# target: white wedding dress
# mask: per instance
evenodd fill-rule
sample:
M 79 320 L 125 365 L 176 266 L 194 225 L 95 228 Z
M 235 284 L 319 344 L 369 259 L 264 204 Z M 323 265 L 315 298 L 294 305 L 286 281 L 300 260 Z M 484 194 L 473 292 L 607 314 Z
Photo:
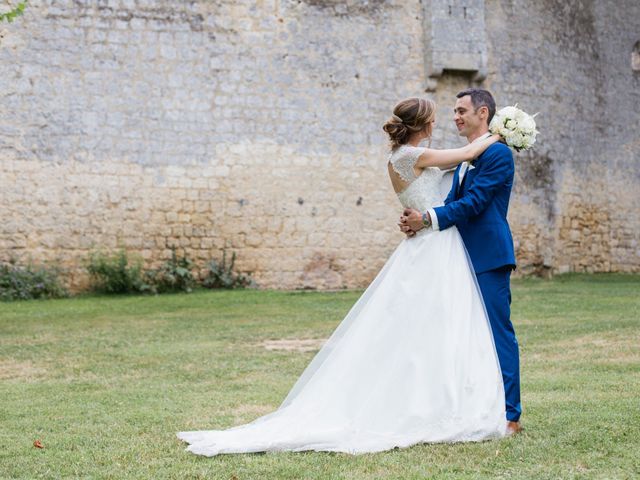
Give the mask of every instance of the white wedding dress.
M 224 430 L 179 432 L 177 437 L 189 443 L 187 450 L 199 455 L 268 451 L 332 451 L 356 454 L 381 451 L 426 442 L 451 442 L 476 441 L 504 436 L 506 431 L 505 402 L 501 373 L 485 309 L 461 238 L 456 227 L 442 231 L 422 230 L 414 237 L 402 240 L 376 277 L 303 372 L 278 409 L 247 424 Z M 419 147 L 401 146 L 390 157 L 393 167 L 410 184 L 398 197 L 403 206 L 425 211 L 432 206 L 442 204 L 441 183 L 443 172 L 435 168 L 427 169 L 417 178 L 412 168 L 421 151 Z

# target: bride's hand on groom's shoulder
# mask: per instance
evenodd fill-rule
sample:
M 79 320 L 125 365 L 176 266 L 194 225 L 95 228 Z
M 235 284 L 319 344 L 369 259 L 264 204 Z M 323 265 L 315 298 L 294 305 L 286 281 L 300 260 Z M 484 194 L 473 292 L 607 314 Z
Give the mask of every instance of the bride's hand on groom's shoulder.
M 499 137 L 497 141 L 497 143 L 501 143 L 505 145 L 507 145 L 506 139 L 500 135 L 497 137 Z

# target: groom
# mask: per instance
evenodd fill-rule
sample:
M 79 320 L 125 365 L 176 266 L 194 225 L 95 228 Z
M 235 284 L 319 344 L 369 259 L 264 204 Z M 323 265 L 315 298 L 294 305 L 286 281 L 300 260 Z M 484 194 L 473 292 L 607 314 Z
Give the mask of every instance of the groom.
M 518 342 L 510 318 L 510 273 L 516 267 L 512 237 L 506 217 L 514 173 L 514 161 L 510 149 L 502 143 L 495 143 L 470 164 L 464 163 L 458 166 L 454 174 L 452 187 L 442 207 L 435 207 L 423 213 L 413 209 L 405 209 L 401 218 L 400 229 L 410 237 L 423 227 L 441 231 L 455 224 L 461 235 L 473 265 L 489 318 L 503 378 L 506 401 L 507 428 L 509 435 L 521 431 L 519 419 L 521 414 Z M 471 88 L 457 94 L 454 119 L 460 136 L 464 136 L 470 142 L 489 137 L 488 127 L 497 107 L 491 93 L 486 90 Z

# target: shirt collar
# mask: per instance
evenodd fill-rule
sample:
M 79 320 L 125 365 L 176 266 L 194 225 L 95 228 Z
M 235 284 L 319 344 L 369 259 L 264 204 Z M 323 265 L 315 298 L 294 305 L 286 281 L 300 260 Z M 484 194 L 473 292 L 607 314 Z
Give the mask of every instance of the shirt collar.
M 469 143 L 474 143 L 490 137 L 492 135 L 490 132 L 486 132 L 486 133 L 475 139 L 475 140 L 471 142 Z M 475 158 L 471 160 L 463 163 L 466 163 L 468 168 L 471 169 L 476 167 L 472 166 L 476 159 Z M 467 169 L 463 170 L 464 171 Z
M 470 143 L 474 143 L 485 139 L 490 137 L 491 135 L 491 133 L 490 132 L 486 132 L 486 133 L 477 138 L 473 141 Z

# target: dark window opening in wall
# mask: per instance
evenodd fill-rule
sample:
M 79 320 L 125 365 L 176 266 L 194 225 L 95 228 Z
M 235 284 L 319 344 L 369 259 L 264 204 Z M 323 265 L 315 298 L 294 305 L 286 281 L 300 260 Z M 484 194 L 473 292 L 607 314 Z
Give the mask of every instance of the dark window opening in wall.
M 631 57 L 631 67 L 633 71 L 640 72 L 640 41 L 637 41 L 634 46 Z

